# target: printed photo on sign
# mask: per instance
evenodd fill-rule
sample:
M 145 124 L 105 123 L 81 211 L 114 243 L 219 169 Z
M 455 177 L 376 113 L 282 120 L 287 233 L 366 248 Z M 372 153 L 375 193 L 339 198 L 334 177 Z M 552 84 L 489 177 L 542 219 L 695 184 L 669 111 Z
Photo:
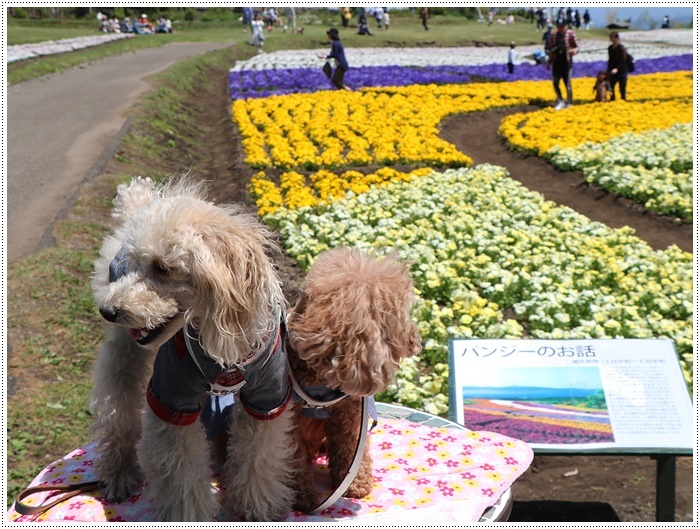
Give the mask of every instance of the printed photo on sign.
M 596 366 L 581 368 L 574 371 L 559 367 L 505 368 L 490 376 L 481 371 L 463 376 L 462 397 L 464 424 L 471 429 L 487 429 L 531 443 L 568 444 L 615 442 L 599 370 Z

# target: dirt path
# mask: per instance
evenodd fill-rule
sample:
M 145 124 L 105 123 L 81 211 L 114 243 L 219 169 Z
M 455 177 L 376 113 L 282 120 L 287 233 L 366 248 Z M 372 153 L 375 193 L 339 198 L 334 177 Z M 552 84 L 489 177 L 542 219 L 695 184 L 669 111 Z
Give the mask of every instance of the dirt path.
M 474 159 L 475 164 L 488 163 L 507 168 L 511 177 L 519 181 L 527 188 L 542 193 L 546 199 L 565 205 L 594 220 L 615 228 L 630 226 L 636 230 L 636 235 L 656 249 L 663 250 L 673 243 L 688 252 L 693 252 L 693 228 L 691 224 L 679 224 L 670 219 L 646 211 L 641 205 L 588 184 L 580 172 L 561 172 L 541 158 L 511 151 L 497 134 L 498 127 L 506 115 L 529 110 L 537 110 L 537 106 L 466 114 L 448 118 L 442 125 L 440 136 Z
M 79 185 L 93 172 L 99 174 L 110 154 L 110 147 L 119 137 L 126 120 L 126 112 L 151 85 L 146 78 L 188 57 L 226 46 L 222 43 L 176 43 L 109 58 L 75 68 L 60 74 L 16 84 L 7 88 L 7 249 L 9 262 L 38 250 L 44 236 L 66 203 L 70 202 Z

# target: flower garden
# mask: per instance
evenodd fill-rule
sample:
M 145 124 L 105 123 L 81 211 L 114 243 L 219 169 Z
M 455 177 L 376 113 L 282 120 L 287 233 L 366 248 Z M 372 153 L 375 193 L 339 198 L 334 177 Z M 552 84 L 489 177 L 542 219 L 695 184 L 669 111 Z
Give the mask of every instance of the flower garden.
M 396 252 L 411 265 L 418 300 L 413 314 L 425 343 L 421 355 L 403 363 L 395 385 L 383 397 L 440 415 L 448 411 L 447 337 L 534 338 L 670 338 L 675 341 L 684 375 L 690 385 L 693 373 L 693 255 L 673 246 L 658 252 L 634 235 L 632 228 L 612 229 L 522 187 L 504 168 L 487 164 L 475 166 L 471 157 L 438 137 L 440 122 L 450 115 L 508 107 L 539 105 L 542 110 L 511 115 L 503 120 L 499 133 L 512 148 L 541 156 L 560 169 L 583 171 L 587 181 L 639 202 L 651 211 L 687 221 L 692 221 L 692 123 L 693 115 L 692 50 L 682 36 L 669 44 L 630 43 L 637 65 L 628 83 L 628 102 L 591 103 L 595 72 L 604 68 L 604 48 L 594 41 L 584 42 L 574 70 L 574 107 L 556 112 L 549 107 L 554 98 L 548 71 L 542 66 L 519 64 L 510 78 L 498 48 L 449 49 L 345 50 L 351 66 L 345 81 L 356 90 L 351 93 L 332 91 L 313 49 L 259 55 L 231 69 L 232 116 L 241 133 L 247 163 L 258 171 L 250 186 L 263 219 L 280 232 L 287 253 L 306 269 L 320 252 L 343 244 Z
M 6 62 L 8 63 L 30 59 L 41 56 L 59 54 L 101 45 L 110 42 L 127 38 L 133 38 L 133 34 L 110 33 L 98 35 L 72 38 L 50 41 L 14 45 L 6 47 Z

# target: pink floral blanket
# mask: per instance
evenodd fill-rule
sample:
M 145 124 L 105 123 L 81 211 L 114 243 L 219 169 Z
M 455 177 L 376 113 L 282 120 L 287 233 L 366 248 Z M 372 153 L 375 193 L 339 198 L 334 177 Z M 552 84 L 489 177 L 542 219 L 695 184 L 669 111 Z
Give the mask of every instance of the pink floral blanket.
M 526 443 L 496 433 L 471 431 L 457 428 L 427 426 L 398 419 L 380 417 L 379 423 L 370 434 L 370 448 L 374 462 L 375 483 L 371 494 L 362 500 L 343 498 L 316 516 L 290 510 L 284 522 L 339 522 L 348 524 L 405 523 L 411 524 L 433 522 L 466 524 L 478 521 L 485 510 L 494 505 L 499 498 L 530 465 L 534 454 Z M 97 491 L 73 497 L 41 515 L 22 516 L 11 507 L 6 520 L 14 522 L 153 522 L 148 502 L 143 499 L 140 491 L 121 504 L 108 503 Z M 96 455 L 94 443 L 74 451 L 45 469 L 32 481 L 31 486 L 79 483 L 97 479 L 94 469 Z M 324 462 L 321 458 L 314 466 L 319 490 L 327 490 L 326 497 L 330 494 L 330 482 Z M 43 492 L 27 497 L 24 504 L 37 505 L 48 500 L 49 493 Z M 222 510 L 217 518 L 223 522 L 241 521 L 237 515 Z

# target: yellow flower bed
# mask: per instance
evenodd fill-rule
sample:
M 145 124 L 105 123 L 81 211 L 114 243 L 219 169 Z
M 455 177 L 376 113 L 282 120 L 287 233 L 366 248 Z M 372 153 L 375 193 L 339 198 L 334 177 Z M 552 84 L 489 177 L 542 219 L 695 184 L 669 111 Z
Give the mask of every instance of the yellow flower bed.
M 503 119 L 499 131 L 512 146 L 542 156 L 555 146 L 562 148 L 574 147 L 589 142 L 602 143 L 625 133 L 635 133 L 655 129 L 666 129 L 678 123 L 688 123 L 693 121 L 693 106 L 692 99 L 677 99 L 667 101 L 651 100 L 643 102 L 617 101 L 603 104 L 595 103 L 574 106 L 561 112 L 548 108 L 536 112 L 514 114 Z
M 412 178 L 424 176 L 433 172 L 431 168 L 421 168 L 408 173 L 401 172 L 391 168 L 385 167 L 366 175 L 356 171 L 347 171 L 339 175 L 326 170 L 322 170 L 312 174 L 308 178 L 298 172 L 290 171 L 281 175 L 279 186 L 266 177 L 265 173 L 261 171 L 251 180 L 250 191 L 255 200 L 261 216 L 265 216 L 275 212 L 281 207 L 293 210 L 339 199 L 347 198 L 348 194 L 358 195 L 364 193 L 374 186 L 382 186 L 395 181 L 409 182 Z
M 510 83 L 476 83 L 460 85 L 416 85 L 404 87 L 369 88 L 350 93 L 342 91 L 322 91 L 311 94 L 297 94 L 236 101 L 232 103 L 232 115 L 242 134 L 247 164 L 257 168 L 273 167 L 310 170 L 348 166 L 408 164 L 426 166 L 472 166 L 472 160 L 449 143 L 438 138 L 440 122 L 449 115 L 529 104 L 538 101 L 550 101 L 553 96 L 551 81 L 518 81 Z M 693 94 L 692 72 L 676 72 L 635 76 L 628 89 L 628 101 L 691 99 Z M 590 101 L 593 78 L 573 79 L 574 94 Z

